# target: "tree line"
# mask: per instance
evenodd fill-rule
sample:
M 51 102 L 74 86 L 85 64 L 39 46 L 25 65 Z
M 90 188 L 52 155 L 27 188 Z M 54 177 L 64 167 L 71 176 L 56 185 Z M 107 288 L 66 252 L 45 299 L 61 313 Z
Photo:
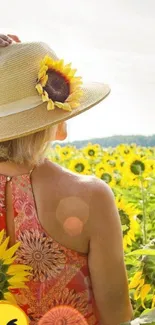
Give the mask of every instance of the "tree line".
M 150 136 L 136 135 L 125 136 L 121 135 L 117 135 L 117 136 L 106 137 L 102 138 L 94 138 L 87 140 L 81 140 L 70 142 L 62 142 L 60 143 L 56 141 L 54 144 L 55 145 L 59 143 L 61 146 L 72 145 L 78 147 L 76 148 L 81 148 L 85 146 L 89 143 L 94 144 L 99 144 L 103 147 L 115 147 L 120 144 L 136 144 L 140 146 L 149 147 L 154 147 L 155 145 L 155 135 Z

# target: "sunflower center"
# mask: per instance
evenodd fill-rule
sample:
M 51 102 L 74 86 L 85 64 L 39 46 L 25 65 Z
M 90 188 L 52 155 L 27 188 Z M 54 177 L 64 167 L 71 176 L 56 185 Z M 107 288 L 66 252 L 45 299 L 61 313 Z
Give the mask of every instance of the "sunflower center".
M 108 160 L 107 162 L 108 162 L 110 166 L 115 167 L 116 166 L 116 162 L 112 160 Z
M 82 163 L 77 163 L 75 167 L 76 171 L 79 172 L 83 172 L 85 167 L 84 166 Z
M 119 208 L 119 213 L 121 221 L 122 226 L 126 226 L 128 229 L 130 225 L 130 221 L 128 216 L 125 212 L 124 210 L 120 209 Z
M 63 151 L 63 155 L 66 155 L 64 156 L 68 155 L 69 152 L 67 151 Z
M 141 161 L 140 160 L 136 160 L 133 162 L 132 163 L 130 167 L 131 172 L 136 175 L 140 175 L 143 171 L 144 173 L 145 168 L 145 164 Z
M 48 76 L 48 80 L 46 85 L 44 88 L 44 89 L 48 94 L 50 99 L 52 99 L 52 101 L 56 101 L 64 103 L 70 94 L 70 89 L 69 84 L 63 75 L 62 76 L 59 72 L 52 70 L 50 70 L 47 72 Z
M 107 184 L 111 182 L 112 180 L 112 176 L 108 173 L 104 173 L 101 175 L 101 179 L 105 181 Z
M 130 153 L 131 152 L 127 149 L 125 149 L 124 151 L 124 155 L 125 153 L 126 155 Z
M 95 155 L 95 151 L 91 149 L 88 151 L 88 155 L 90 156 L 94 156 Z

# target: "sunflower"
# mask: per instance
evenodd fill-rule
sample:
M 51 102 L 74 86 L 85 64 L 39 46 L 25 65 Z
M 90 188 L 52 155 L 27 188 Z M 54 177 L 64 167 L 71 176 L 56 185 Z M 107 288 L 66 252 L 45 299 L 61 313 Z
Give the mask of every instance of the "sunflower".
M 28 266 L 24 265 L 18 265 L 12 264 L 15 260 L 16 258 L 15 253 L 20 245 L 20 243 L 16 243 L 15 245 L 10 248 L 7 249 L 9 242 L 9 237 L 8 237 L 4 240 L 5 233 L 3 229 L 0 233 L 0 300 L 6 300 L 11 302 L 16 303 L 15 299 L 11 292 L 12 289 L 26 288 L 25 282 L 28 281 L 28 277 L 32 268 Z
M 68 167 L 71 171 L 81 174 L 90 175 L 91 173 L 90 166 L 88 162 L 85 158 L 81 157 L 73 159 L 72 158 L 69 164 Z
M 148 167 L 150 171 L 150 174 L 154 175 L 155 167 L 155 160 L 151 158 L 147 160 Z
M 87 158 L 93 159 L 97 159 L 98 157 L 99 151 L 99 147 L 95 145 L 91 144 L 89 144 L 85 147 L 84 147 L 82 151 Z
M 129 287 L 130 290 L 135 289 L 134 294 L 134 299 L 137 301 L 140 297 L 141 303 L 143 308 L 145 308 L 144 301 L 146 297 L 151 290 L 151 285 L 146 283 L 145 282 L 142 271 L 137 271 L 133 277 L 130 282 Z
M 101 161 L 101 162 L 95 165 L 96 169 L 96 176 L 100 175 L 101 172 L 106 170 L 107 164 Z
M 62 161 L 71 159 L 72 156 L 75 155 L 75 151 L 74 147 L 68 146 L 64 146 L 66 147 L 61 147 L 59 150 L 59 154 L 61 162 Z
M 105 181 L 110 187 L 114 187 L 115 183 L 115 180 L 113 174 L 107 171 L 102 171 L 104 172 L 101 172 L 100 176 L 99 176 L 101 180 Z
M 131 279 L 129 286 L 129 289 L 132 290 L 134 289 L 134 299 L 137 300 L 140 298 L 143 308 L 145 308 L 144 303 L 145 298 L 146 298 L 148 293 L 149 293 L 152 299 L 152 304 L 151 308 L 154 308 L 155 304 L 155 256 L 145 255 L 141 256 L 140 255 L 139 264 L 139 268 Z M 155 248 L 155 240 L 152 240 L 151 242 L 144 247 L 144 249 L 149 249 L 154 250 Z
M 67 111 L 72 111 L 72 109 L 76 108 L 80 105 L 79 100 L 83 94 L 81 87 L 82 81 L 81 77 L 75 77 L 76 70 L 72 69 L 70 64 L 65 65 L 63 60 L 53 60 L 50 56 L 46 55 L 40 64 L 40 70 L 38 74 L 38 78 L 37 82 L 36 89 L 41 96 L 43 101 L 48 103 L 47 108 L 48 110 L 52 110 L 56 107 L 60 108 Z M 54 88 L 55 86 L 56 90 Z
M 96 167 L 95 175 L 100 178 L 100 179 L 104 181 L 111 187 L 113 187 L 115 184 L 115 180 L 114 175 L 112 170 L 113 169 L 108 166 L 108 165 L 101 162 L 102 163 L 97 164 Z
M 121 163 L 123 159 L 119 156 L 121 155 L 119 155 L 114 152 L 110 154 L 108 153 L 110 152 L 104 152 L 103 157 L 102 155 L 102 160 L 103 164 L 107 164 L 107 166 L 109 166 L 112 170 L 113 171 L 119 170 L 120 168 Z
M 139 187 L 143 184 L 143 188 L 144 186 L 146 188 L 148 185 L 148 181 L 147 179 L 152 171 L 151 168 L 151 164 L 148 163 L 149 161 L 145 156 L 141 157 L 141 155 L 137 154 L 132 154 L 129 158 L 124 161 L 122 169 L 122 187 L 126 187 L 125 188 L 130 186 Z
M 145 157 L 141 157 L 141 155 L 137 154 L 132 154 L 129 159 L 125 161 L 124 167 L 127 173 L 130 175 L 135 176 L 133 177 L 141 176 L 141 175 L 145 177 L 149 173 L 150 169 L 148 168 L 147 159 Z
M 122 226 L 123 236 L 123 241 L 124 251 L 127 247 L 132 245 L 132 241 L 135 241 L 135 235 L 138 231 L 139 229 L 139 225 L 136 218 L 139 212 L 139 210 L 135 208 L 132 204 L 126 202 L 121 198 L 116 198 L 116 203 L 120 217 Z
M 130 145 L 121 144 L 117 146 L 116 149 L 117 154 L 121 155 L 122 157 L 123 159 L 123 157 L 126 158 L 130 156 L 133 150 Z

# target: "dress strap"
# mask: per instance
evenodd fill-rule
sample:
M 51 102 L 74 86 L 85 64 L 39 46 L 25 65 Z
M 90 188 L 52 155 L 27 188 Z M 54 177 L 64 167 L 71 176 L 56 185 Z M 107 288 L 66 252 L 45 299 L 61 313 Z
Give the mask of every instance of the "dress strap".
M 31 175 L 34 170 L 36 166 L 32 166 L 34 167 L 29 171 L 29 175 L 31 176 Z

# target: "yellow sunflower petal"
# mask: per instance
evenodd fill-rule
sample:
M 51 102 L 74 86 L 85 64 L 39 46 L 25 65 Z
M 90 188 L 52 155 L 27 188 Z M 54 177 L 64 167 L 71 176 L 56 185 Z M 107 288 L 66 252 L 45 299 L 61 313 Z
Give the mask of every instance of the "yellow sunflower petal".
M 49 60 L 49 56 L 47 54 L 41 62 L 41 65 L 46 65 L 47 64 Z
M 40 83 L 36 85 L 36 88 L 39 94 L 42 95 L 43 93 L 43 89 L 41 84 Z
M 139 284 L 141 279 L 142 273 L 141 271 L 140 271 L 136 273 L 131 280 L 130 285 L 129 283 L 129 288 L 132 289 L 136 288 Z
M 47 66 L 50 67 L 50 66 L 54 67 L 55 63 L 56 62 L 58 61 L 54 61 L 51 57 L 48 57 L 47 62 Z
M 23 270 L 18 270 L 18 269 L 15 271 L 11 270 L 13 271 L 10 271 L 10 268 L 7 272 L 8 275 L 16 276 L 16 275 L 18 271 L 18 276 L 21 277 L 26 277 L 31 275 L 31 272 L 29 271 L 25 271 L 23 267 Z
M 129 230 L 128 235 L 131 239 L 131 240 L 135 241 L 135 235 L 133 231 L 131 230 Z
M 14 284 L 19 282 L 19 284 L 23 285 L 25 281 L 26 282 L 30 280 L 29 279 L 26 275 L 26 277 L 24 276 L 20 273 L 18 276 L 17 274 L 12 276 L 8 281 L 10 285 L 14 285 Z
M 76 83 L 72 83 L 72 85 L 70 82 L 70 92 L 71 94 L 74 93 L 74 92 L 79 90 L 80 89 L 80 85 Z
M 29 280 L 29 279 L 17 276 L 13 276 L 8 282 L 9 282 L 9 289 L 13 289 L 26 288 L 27 286 L 26 287 L 25 282 L 28 282 Z
M 20 246 L 20 242 L 17 243 L 13 246 L 4 252 L 1 256 L 2 260 L 8 259 L 13 257 L 13 256 L 19 247 Z
M 5 264 L 8 265 L 12 264 L 16 259 L 16 256 L 14 256 L 14 257 L 6 259 L 5 260 Z
M 139 283 L 139 287 L 141 288 L 144 284 L 144 279 L 141 279 Z
M 48 65 L 43 65 L 40 70 L 40 72 L 44 72 L 43 71 L 47 72 L 49 68 L 48 69 Z
M 7 248 L 9 241 L 9 237 L 7 237 L 4 242 L 0 245 L 0 256 L 4 256 L 3 255 L 5 252 Z
M 4 236 L 5 230 L 3 229 L 0 233 L 0 245 L 2 241 Z
M 127 238 L 127 242 L 130 247 L 132 244 L 132 242 L 129 236 Z
M 38 76 L 39 81 L 40 80 L 46 76 L 46 70 L 43 69 L 43 68 L 39 71 Z
M 55 106 L 57 106 L 57 107 L 67 111 L 72 111 L 70 104 L 68 103 L 55 102 Z
M 139 299 L 140 295 L 140 287 L 137 287 L 134 293 L 134 299 L 137 300 Z
M 5 300 L 8 302 L 12 303 L 13 304 L 17 304 L 17 302 L 14 296 L 14 295 L 9 292 L 6 292 L 4 295 Z
M 45 102 L 49 101 L 49 97 L 47 92 L 45 90 L 42 95 L 42 99 L 44 103 Z
M 16 264 L 14 265 L 10 265 L 7 272 L 9 274 L 13 274 L 13 273 L 17 274 L 17 272 L 19 273 L 20 271 L 20 273 L 24 271 L 27 271 L 28 272 L 32 270 L 33 268 L 29 266 L 25 265 L 19 265 L 21 264 L 16 265 Z
M 127 247 L 127 245 L 126 234 L 123 239 L 123 245 L 124 251 Z
M 61 61 L 60 59 L 57 63 L 57 68 L 60 70 L 62 70 L 64 66 L 64 60 L 62 59 Z
M 65 65 L 62 72 L 66 75 L 68 75 L 70 73 L 71 69 L 71 63 L 66 65 Z
M 52 66 L 55 71 L 60 71 L 58 72 L 62 73 L 64 65 L 64 64 L 63 60 L 56 60 L 58 61 L 53 61 L 52 64 Z
M 72 109 L 76 108 L 80 106 L 80 104 L 81 103 L 77 102 L 72 101 L 74 102 L 69 102 L 69 104 Z
M 151 286 L 149 284 L 145 284 L 141 289 L 140 295 L 142 303 L 142 307 L 145 308 L 144 303 L 144 301 L 147 295 L 151 289 Z
M 40 82 L 43 88 L 44 87 L 45 87 L 48 80 L 48 75 L 45 75 L 41 80 L 40 78 Z
M 82 84 L 82 78 L 80 77 L 75 77 L 73 78 L 72 78 L 70 82 L 72 83 L 70 84 L 74 83 L 78 83 L 79 85 Z
M 69 79 L 70 78 L 73 78 L 75 75 L 77 71 L 76 69 L 72 69 L 68 74 Z
M 67 102 L 79 100 L 78 99 L 83 95 L 83 91 L 81 90 L 77 90 L 79 91 L 76 91 L 68 96 L 67 101 L 66 99 Z
M 18 282 L 15 282 L 11 285 L 9 286 L 9 290 L 12 289 L 10 290 L 15 289 L 26 289 L 29 287 L 27 286 L 23 283 L 16 281 Z
M 54 110 L 55 106 L 54 107 L 54 102 L 51 100 L 48 101 L 47 110 Z

